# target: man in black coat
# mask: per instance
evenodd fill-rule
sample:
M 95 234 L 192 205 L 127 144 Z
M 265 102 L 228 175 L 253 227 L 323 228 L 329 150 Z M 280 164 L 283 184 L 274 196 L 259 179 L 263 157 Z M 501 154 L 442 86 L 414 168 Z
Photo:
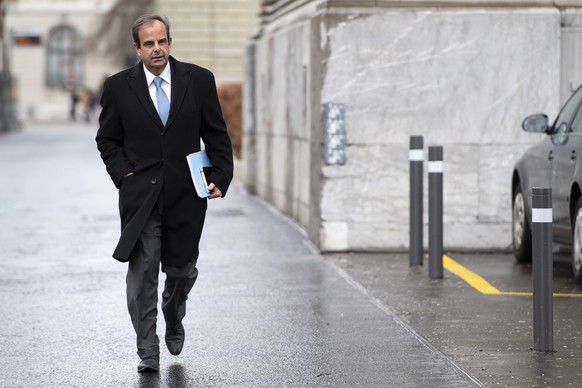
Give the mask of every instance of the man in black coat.
M 211 72 L 196 65 L 179 62 L 170 56 L 171 41 L 169 21 L 163 16 L 147 15 L 136 19 L 132 31 L 134 47 L 141 60 L 137 65 L 112 76 L 105 81 L 101 101 L 102 109 L 96 141 L 108 173 L 119 191 L 119 206 L 122 232 L 112 257 L 123 262 L 129 262 L 126 282 L 128 310 L 137 336 L 137 348 L 141 361 L 138 367 L 139 372 L 159 372 L 159 340 L 156 333 L 158 280 L 160 262 L 166 275 L 162 301 L 162 309 L 166 323 L 165 342 L 171 354 L 176 355 L 181 352 L 185 336 L 183 323 L 187 297 L 197 277 L 198 246 L 204 223 L 207 201 L 197 196 L 185 156 L 201 149 L 201 139 L 213 167 L 208 176 L 210 198 L 224 197 L 233 176 L 232 148 L 218 100 L 214 78 Z

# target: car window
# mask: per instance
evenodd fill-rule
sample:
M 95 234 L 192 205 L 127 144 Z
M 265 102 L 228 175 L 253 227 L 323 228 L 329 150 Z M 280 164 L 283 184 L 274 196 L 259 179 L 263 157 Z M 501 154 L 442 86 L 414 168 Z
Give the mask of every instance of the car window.
M 582 88 L 579 88 L 570 98 L 566 103 L 560 112 L 554 124 L 554 133 L 564 133 L 568 132 L 570 124 L 572 120 L 574 114 L 578 109 L 582 100 Z M 579 123 L 578 126 L 582 125 L 582 123 Z M 582 117 L 578 119 L 582 121 Z
M 571 131 L 577 133 L 582 133 L 582 108 L 579 108 L 572 122 L 571 127 Z

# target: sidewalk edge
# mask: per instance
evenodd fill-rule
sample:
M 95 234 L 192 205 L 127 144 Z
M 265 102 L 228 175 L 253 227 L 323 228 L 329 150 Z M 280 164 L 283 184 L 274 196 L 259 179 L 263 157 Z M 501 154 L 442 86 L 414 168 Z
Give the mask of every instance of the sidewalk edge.
M 326 259 L 327 264 L 336 270 L 336 271 L 344 280 L 368 299 L 368 301 L 379 309 L 418 341 L 430 351 L 437 356 L 441 358 L 453 369 L 464 378 L 477 387 L 487 387 L 482 382 L 465 370 L 449 357 L 436 347 L 427 339 L 416 331 L 395 314 L 392 310 L 370 294 L 367 289 L 354 279 L 346 272 L 335 264 L 327 260 Z
M 292 218 L 281 211 L 273 205 L 258 196 L 249 194 L 243 187 L 242 189 L 246 194 L 252 196 L 270 212 L 274 215 L 288 224 L 305 238 L 304 243 L 309 250 L 320 257 L 328 265 L 332 268 L 350 285 L 368 299 L 368 301 L 379 309 L 412 336 L 426 348 L 438 357 L 442 358 L 448 365 L 466 380 L 477 387 L 486 387 L 486 385 L 465 370 L 423 336 L 417 332 L 399 317 L 392 310 L 370 294 L 367 289 L 353 278 L 344 270 L 324 257 L 319 250 L 307 236 L 305 229 Z

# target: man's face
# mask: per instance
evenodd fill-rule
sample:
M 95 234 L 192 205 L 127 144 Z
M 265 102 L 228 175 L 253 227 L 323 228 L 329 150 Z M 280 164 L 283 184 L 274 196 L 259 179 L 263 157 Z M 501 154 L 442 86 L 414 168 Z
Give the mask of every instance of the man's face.
M 161 21 L 155 20 L 144 25 L 139 30 L 138 36 L 139 34 L 140 48 L 134 42 L 134 47 L 137 53 L 141 58 L 147 69 L 154 75 L 160 75 L 168 62 L 171 46 L 171 41 L 169 41 L 164 24 Z

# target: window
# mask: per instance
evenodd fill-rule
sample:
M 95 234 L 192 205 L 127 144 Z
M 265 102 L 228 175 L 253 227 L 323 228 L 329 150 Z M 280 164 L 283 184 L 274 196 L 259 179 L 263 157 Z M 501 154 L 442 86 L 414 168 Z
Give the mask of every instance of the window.
M 82 47 L 80 39 L 75 29 L 69 26 L 59 26 L 52 29 L 49 33 L 47 44 L 47 67 L 46 82 L 48 87 L 73 88 L 79 85 L 82 79 L 82 72 L 81 61 Z
M 582 133 L 582 109 L 579 109 L 571 125 L 571 132 L 580 133 Z
M 570 128 L 570 124 L 572 120 L 574 115 L 579 108 L 582 101 L 582 88 L 579 88 L 570 98 L 564 106 L 558 116 L 554 125 L 554 133 L 565 133 L 569 132 Z

